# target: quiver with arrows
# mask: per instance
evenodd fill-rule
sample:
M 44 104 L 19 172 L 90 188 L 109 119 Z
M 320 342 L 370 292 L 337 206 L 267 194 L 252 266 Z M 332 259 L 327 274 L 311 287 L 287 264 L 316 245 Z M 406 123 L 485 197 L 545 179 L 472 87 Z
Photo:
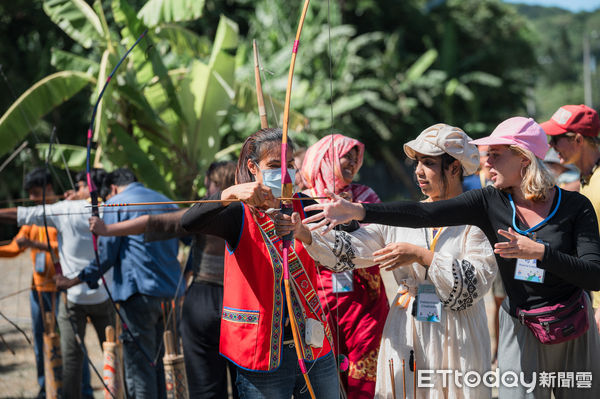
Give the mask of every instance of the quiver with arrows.
M 163 358 L 165 377 L 167 399 L 187 399 L 189 398 L 186 374 L 183 355 L 176 353 L 172 332 L 168 330 L 164 332 L 163 336 L 165 347 L 165 354 Z

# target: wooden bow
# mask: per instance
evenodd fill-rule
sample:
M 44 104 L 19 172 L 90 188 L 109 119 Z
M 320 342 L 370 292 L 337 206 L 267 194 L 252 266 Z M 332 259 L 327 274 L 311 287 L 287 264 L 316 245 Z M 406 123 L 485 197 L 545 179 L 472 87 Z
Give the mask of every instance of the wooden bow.
M 289 123 L 289 115 L 294 68 L 298 49 L 300 36 L 310 0 L 305 0 L 298 26 L 296 35 L 293 47 L 285 99 L 282 132 L 281 159 L 282 197 L 289 198 L 293 196 L 293 183 L 287 169 L 287 153 L 288 147 L 287 143 Z M 312 399 L 316 399 L 314 391 L 309 379 L 305 361 L 304 351 L 298 326 L 295 319 L 292 304 L 292 298 L 290 286 L 288 256 L 290 246 L 293 239 L 293 232 L 282 238 L 283 244 L 282 256 L 283 260 L 283 274 L 285 290 L 287 299 L 286 303 L 291 326 L 297 356 L 300 369 L 304 377 L 307 387 Z M 293 210 L 292 201 L 286 200 L 281 200 L 281 211 L 286 214 L 291 214 Z

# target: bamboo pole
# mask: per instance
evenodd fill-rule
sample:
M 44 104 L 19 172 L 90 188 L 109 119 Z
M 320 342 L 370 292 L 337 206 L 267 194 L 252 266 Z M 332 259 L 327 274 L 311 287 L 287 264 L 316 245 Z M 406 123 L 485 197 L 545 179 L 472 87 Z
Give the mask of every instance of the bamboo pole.
M 49 328 L 54 325 L 53 318 L 54 315 L 50 312 L 43 313 L 44 316 L 44 325 L 48 328 L 44 330 L 43 337 L 44 367 L 45 383 L 46 399 L 57 399 L 62 397 L 62 359 L 60 347 L 60 338 L 54 329 Z
M 268 122 L 266 110 L 264 100 L 261 80 L 259 64 L 258 47 L 256 41 L 257 40 L 253 40 L 254 63 L 255 69 L 255 79 L 258 109 L 261 125 L 261 129 L 265 129 L 269 127 Z
M 396 392 L 395 375 L 395 371 L 393 361 L 393 359 L 389 359 L 389 369 L 391 382 L 392 390 L 392 398 L 395 399 L 396 399 Z
M 116 340 L 114 327 L 109 325 L 105 328 L 106 341 L 102 343 L 104 363 L 103 370 L 103 378 L 106 385 L 110 391 L 104 390 L 104 399 L 111 399 L 122 399 L 124 396 L 124 390 L 119 349 L 119 344 Z

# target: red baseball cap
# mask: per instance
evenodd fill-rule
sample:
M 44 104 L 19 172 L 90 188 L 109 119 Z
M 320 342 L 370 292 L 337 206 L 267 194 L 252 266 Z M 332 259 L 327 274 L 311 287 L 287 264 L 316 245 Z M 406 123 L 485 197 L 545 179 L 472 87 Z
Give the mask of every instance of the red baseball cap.
M 568 132 L 579 133 L 584 136 L 597 137 L 600 130 L 600 119 L 597 112 L 593 109 L 582 104 L 583 105 L 566 105 L 559 108 L 553 115 L 550 120 L 540 124 L 547 135 L 560 135 Z

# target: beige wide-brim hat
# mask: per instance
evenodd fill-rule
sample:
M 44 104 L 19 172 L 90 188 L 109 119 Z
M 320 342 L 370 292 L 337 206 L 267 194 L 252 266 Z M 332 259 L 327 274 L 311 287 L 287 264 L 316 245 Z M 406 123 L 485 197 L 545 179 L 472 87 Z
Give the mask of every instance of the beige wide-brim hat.
M 468 143 L 473 140 L 460 128 L 441 123 L 429 127 L 422 132 L 417 138 L 404 144 L 404 151 L 409 158 L 415 160 L 415 153 L 432 156 L 439 156 L 446 153 L 456 159 L 461 163 L 463 170 L 463 176 L 473 175 L 479 169 L 479 151 L 475 145 Z

